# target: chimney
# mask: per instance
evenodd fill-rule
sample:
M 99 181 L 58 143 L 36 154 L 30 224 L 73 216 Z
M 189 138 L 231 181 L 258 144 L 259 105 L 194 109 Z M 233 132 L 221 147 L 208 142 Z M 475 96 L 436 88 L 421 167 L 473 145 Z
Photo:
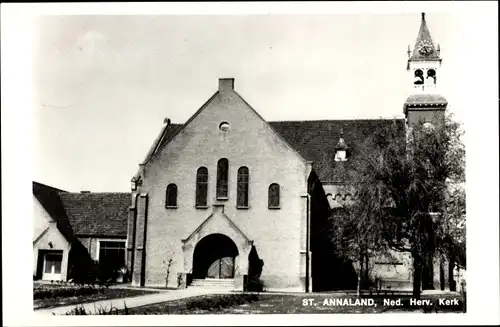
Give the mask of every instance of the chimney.
M 220 78 L 219 81 L 219 92 L 221 92 L 221 93 L 229 91 L 234 90 L 234 78 Z
M 163 122 L 163 124 L 168 126 L 169 124 L 170 126 L 171 120 L 169 118 L 165 118 Z

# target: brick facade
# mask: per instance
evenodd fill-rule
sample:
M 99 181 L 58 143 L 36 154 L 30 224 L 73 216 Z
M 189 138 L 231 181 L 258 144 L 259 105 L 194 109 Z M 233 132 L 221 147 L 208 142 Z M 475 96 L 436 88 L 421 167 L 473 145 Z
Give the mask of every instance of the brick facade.
M 191 258 L 184 255 L 182 240 L 187 239 L 214 211 L 214 205 L 221 205 L 225 214 L 246 237 L 251 240 L 264 264 L 261 278 L 267 288 L 303 290 L 300 276 L 304 276 L 305 262 L 301 261 L 301 251 L 305 251 L 305 239 L 301 235 L 307 214 L 306 209 L 307 179 L 310 168 L 305 160 L 275 133 L 263 119 L 233 90 L 233 79 L 221 79 L 218 92 L 183 126 L 182 130 L 141 168 L 142 185 L 137 189 L 145 203 L 137 206 L 135 215 L 131 214 L 129 219 L 137 219 L 135 226 L 136 239 L 133 274 L 137 277 L 144 268 L 144 285 L 165 285 L 168 260 L 174 260 L 170 269 L 168 284 L 176 288 L 178 273 L 189 273 Z M 195 208 L 196 172 L 201 165 L 208 169 L 208 208 Z M 216 183 L 217 163 L 220 158 L 229 159 L 228 200 L 216 200 Z M 238 209 L 236 205 L 237 183 L 237 170 L 243 166 L 249 168 L 249 199 L 248 208 Z M 280 184 L 280 209 L 268 209 L 268 188 L 271 183 Z M 165 208 L 165 190 L 169 183 L 176 183 L 178 191 L 176 208 Z M 226 231 L 221 218 L 211 227 L 213 233 Z M 228 122 L 230 126 L 227 132 L 219 130 L 220 122 Z M 141 284 L 140 278 L 134 278 L 134 284 Z M 243 249 L 245 244 L 235 244 Z M 145 239 L 141 236 L 145 228 Z M 129 229 L 129 236 L 135 232 Z M 243 268 L 240 275 L 246 274 Z M 145 243 L 141 251 L 143 239 Z M 135 225 L 129 221 L 129 226 Z

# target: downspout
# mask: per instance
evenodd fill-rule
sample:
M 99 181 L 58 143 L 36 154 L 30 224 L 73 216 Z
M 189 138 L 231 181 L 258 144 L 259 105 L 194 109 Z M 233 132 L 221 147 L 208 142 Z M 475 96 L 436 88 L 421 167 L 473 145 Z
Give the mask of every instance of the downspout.
M 311 195 L 307 194 L 306 203 L 306 256 L 306 292 L 309 292 L 308 293 L 312 291 L 311 274 L 310 242 L 310 196 Z
M 309 180 L 312 170 L 313 161 L 307 161 L 306 172 L 306 193 L 305 198 L 306 196 L 306 280 L 305 284 L 306 288 L 306 293 L 310 293 L 312 290 L 312 280 L 311 275 L 312 277 L 311 266 L 311 256 L 310 258 L 311 253 L 310 249 L 311 219 L 311 196 L 310 194 L 311 190 L 309 186 Z

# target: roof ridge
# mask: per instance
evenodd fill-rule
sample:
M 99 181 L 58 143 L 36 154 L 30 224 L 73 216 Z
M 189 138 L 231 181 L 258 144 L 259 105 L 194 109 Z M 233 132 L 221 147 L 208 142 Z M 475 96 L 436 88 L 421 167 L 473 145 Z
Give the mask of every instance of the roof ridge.
M 400 120 L 404 120 L 404 118 L 402 117 L 397 117 L 393 116 L 395 117 L 391 117 L 369 118 L 363 118 L 359 119 L 353 118 L 349 118 L 327 119 L 314 119 L 292 120 L 266 120 L 266 122 L 271 123 L 292 122 L 324 122 L 345 121 L 357 121 L 355 122 L 364 121 L 389 120 L 393 120 L 395 119 Z M 185 124 L 181 123 L 171 123 L 170 126 L 173 125 L 177 125 L 181 126 Z
M 65 195 L 76 195 L 76 194 L 80 195 L 84 195 L 101 194 L 126 194 L 130 195 L 132 193 L 130 192 L 90 192 L 86 193 L 76 192 L 65 192 Z
M 392 117 L 383 117 L 379 118 L 373 118 L 353 119 L 324 119 L 304 120 L 285 120 L 269 121 L 266 122 L 270 123 L 277 123 L 296 122 L 331 122 L 346 121 L 350 121 L 361 122 L 366 121 L 395 120 L 393 119 L 400 120 L 404 120 L 404 118 Z

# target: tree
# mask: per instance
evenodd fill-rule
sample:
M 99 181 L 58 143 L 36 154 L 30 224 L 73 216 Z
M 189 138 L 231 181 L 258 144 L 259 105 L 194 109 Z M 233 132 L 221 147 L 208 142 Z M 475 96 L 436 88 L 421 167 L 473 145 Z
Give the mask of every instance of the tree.
M 464 182 L 465 150 L 460 138 L 463 133 L 458 123 L 453 121 L 452 116 L 447 116 L 434 127 L 423 124 L 416 124 L 407 129 L 401 122 L 395 121 L 372 132 L 352 155 L 357 156 L 358 160 L 353 159 L 345 173 L 346 187 L 356 190 L 356 200 L 343 205 L 345 212 L 344 219 L 330 219 L 330 229 L 341 232 L 348 241 L 343 244 L 342 251 L 346 256 L 357 257 L 363 263 L 363 257 L 373 253 L 387 253 L 391 250 L 410 253 L 413 261 L 413 295 L 418 298 L 423 276 L 426 283 L 433 282 L 421 274 L 435 252 L 444 253 L 449 257 L 456 256 L 458 252 L 456 239 L 462 231 L 452 228 L 457 223 L 452 220 L 465 219 L 464 211 L 460 209 L 462 203 L 461 194 L 454 186 Z M 461 213 L 457 217 L 457 209 Z M 332 241 L 336 237 L 332 233 Z

